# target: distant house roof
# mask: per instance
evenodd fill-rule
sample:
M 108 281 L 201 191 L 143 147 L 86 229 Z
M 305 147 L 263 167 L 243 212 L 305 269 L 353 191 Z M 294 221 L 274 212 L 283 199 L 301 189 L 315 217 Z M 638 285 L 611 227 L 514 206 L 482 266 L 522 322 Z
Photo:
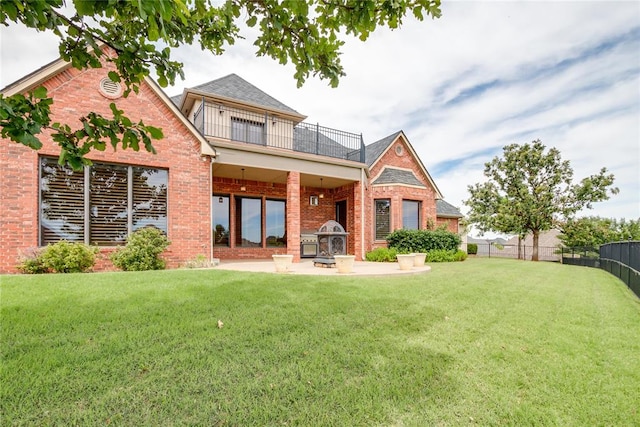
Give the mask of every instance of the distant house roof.
M 276 109 L 297 114 L 301 114 L 295 110 L 267 94 L 255 86 L 235 74 L 231 74 L 197 86 L 190 88 L 192 90 L 220 96 L 250 103 L 271 109 Z M 183 95 L 172 96 L 172 101 L 179 106 Z
M 372 183 L 372 185 L 395 184 L 399 184 L 412 185 L 417 186 L 424 187 L 424 184 L 414 175 L 413 171 L 393 168 L 391 167 L 385 167 L 379 176 Z
M 488 239 L 490 238 L 485 238 L 479 237 L 475 238 L 471 236 L 467 236 L 467 243 L 472 243 L 485 245 L 489 243 L 503 245 L 505 245 L 509 242 L 503 238 L 499 237 L 495 238 Z
M 439 198 L 436 202 L 436 212 L 437 216 L 441 217 L 456 218 L 462 218 L 463 214 L 459 210 L 458 208 Z

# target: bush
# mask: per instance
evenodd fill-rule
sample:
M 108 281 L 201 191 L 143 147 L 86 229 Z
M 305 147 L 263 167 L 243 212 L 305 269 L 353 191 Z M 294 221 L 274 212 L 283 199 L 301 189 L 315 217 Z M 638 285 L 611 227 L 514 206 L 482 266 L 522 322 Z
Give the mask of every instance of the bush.
M 63 240 L 54 244 L 50 244 L 45 248 L 33 252 L 33 255 L 25 259 L 19 268 L 24 272 L 33 274 L 53 272 L 60 273 L 73 273 L 89 271 L 95 265 L 95 256 L 98 252 L 98 248 L 93 248 L 81 243 L 74 243 Z
M 467 246 L 467 253 L 470 255 L 476 255 L 478 250 L 478 245 L 474 243 L 468 243 Z
M 133 271 L 160 270 L 165 268 L 165 262 L 160 256 L 170 243 L 162 231 L 154 227 L 145 227 L 134 232 L 128 237 L 126 246 L 113 253 L 110 258 L 115 266 L 125 271 Z
M 434 250 L 427 253 L 426 262 L 454 262 L 463 261 L 467 259 L 467 255 L 464 251 L 460 250 Z
M 449 250 L 456 251 L 461 242 L 460 237 L 456 234 L 442 228 L 435 230 L 412 230 L 400 229 L 393 232 L 387 237 L 387 241 L 390 248 L 395 248 L 400 253 L 425 252 L 429 252 L 435 250 Z
M 397 251 L 392 248 L 378 248 L 366 253 L 365 258 L 367 261 L 376 262 L 395 262 L 396 260 Z
M 50 271 L 43 263 L 42 255 L 43 249 L 33 248 L 23 255 L 20 264 L 17 266 L 18 270 L 25 274 L 38 274 L 49 273 Z

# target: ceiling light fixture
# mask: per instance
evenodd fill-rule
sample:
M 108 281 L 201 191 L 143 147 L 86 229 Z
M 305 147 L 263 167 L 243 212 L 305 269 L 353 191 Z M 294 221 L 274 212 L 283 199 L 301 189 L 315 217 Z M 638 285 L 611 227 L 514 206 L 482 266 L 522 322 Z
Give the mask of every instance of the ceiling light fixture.
M 320 178 L 320 192 L 318 197 L 321 199 L 324 198 L 323 187 L 323 178 Z
M 240 191 L 246 191 L 245 181 L 245 177 L 244 174 L 245 168 L 243 168 L 241 169 L 242 173 L 242 179 L 241 184 Z

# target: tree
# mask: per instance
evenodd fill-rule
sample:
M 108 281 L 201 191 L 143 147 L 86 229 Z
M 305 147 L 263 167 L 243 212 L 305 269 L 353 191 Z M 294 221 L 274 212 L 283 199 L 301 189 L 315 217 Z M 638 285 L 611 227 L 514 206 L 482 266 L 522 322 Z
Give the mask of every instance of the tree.
M 565 247 L 598 247 L 603 244 L 610 242 L 628 240 L 640 240 L 640 218 L 637 220 L 628 220 L 623 219 L 619 221 L 615 219 L 596 217 L 585 217 L 576 219 L 570 219 L 559 224 L 561 232 L 559 238 Z
M 471 197 L 463 203 L 470 207 L 469 221 L 479 227 L 480 231 L 493 231 L 514 234 L 523 237 L 530 232 L 533 236 L 533 260 L 538 261 L 538 240 L 540 232 L 551 229 L 561 220 L 570 219 L 579 211 L 585 208 L 591 208 L 593 203 L 609 199 L 609 194 L 617 194 L 618 189 L 612 186 L 615 178 L 603 167 L 598 174 L 582 179 L 579 184 L 573 184 L 573 171 L 568 161 L 562 161 L 559 150 L 552 148 L 545 152 L 546 148 L 538 139 L 529 144 L 512 144 L 504 147 L 503 158 L 496 157 L 485 165 L 484 175 L 488 178 L 488 182 L 467 186 Z
M 155 69 L 157 81 L 162 88 L 174 83 L 177 76 L 184 78 L 182 64 L 171 60 L 171 47 L 198 42 L 201 48 L 220 55 L 241 36 L 238 25 L 242 21 L 249 27 L 256 27 L 260 30 L 254 42 L 257 56 L 269 56 L 284 65 L 290 60 L 296 68 L 294 76 L 300 87 L 311 74 L 327 80 L 335 87 L 345 73 L 340 61 L 341 36 L 352 35 L 364 41 L 380 26 L 397 29 L 409 13 L 421 21 L 425 16 L 440 17 L 440 0 L 387 0 L 381 1 L 335 0 L 227 0 L 221 3 L 210 0 L 127 0 L 101 1 L 73 0 L 74 11 L 65 13 L 65 0 L 45 0 L 30 2 L 19 0 L 3 0 L 0 4 L 0 24 L 19 22 L 37 31 L 52 31 L 60 40 L 59 50 L 62 58 L 78 69 L 101 67 L 105 61 L 116 68 L 108 74 L 112 81 L 125 83 L 125 97 L 132 91 L 136 92 L 146 76 Z M 152 139 L 162 138 L 161 130 L 130 120 L 112 104 L 113 119 L 92 113 L 81 119 L 82 126 L 75 130 L 67 125 L 50 122 L 50 106 L 52 101 L 42 87 L 26 95 L 0 96 L 0 114 L 1 136 L 35 149 L 43 146 L 37 136 L 45 129 L 51 130 L 53 140 L 61 146 L 60 163 L 67 163 L 78 170 L 90 162 L 83 157 L 92 149 L 105 150 L 105 138 L 115 147 L 138 149 L 141 141 L 148 151 L 153 152 Z M 108 55 L 105 46 L 115 51 L 116 55 Z

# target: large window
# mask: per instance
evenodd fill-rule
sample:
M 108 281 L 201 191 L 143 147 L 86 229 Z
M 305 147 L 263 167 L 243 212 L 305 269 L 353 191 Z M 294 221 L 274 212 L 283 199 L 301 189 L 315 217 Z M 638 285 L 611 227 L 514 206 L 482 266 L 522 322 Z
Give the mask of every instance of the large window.
M 390 200 L 386 199 L 380 200 L 375 200 L 375 240 L 384 240 L 390 233 Z
M 261 199 L 251 198 L 235 197 L 235 238 L 236 246 L 249 247 L 262 247 L 262 216 Z
M 154 226 L 167 233 L 167 190 L 168 174 L 166 170 L 96 163 L 79 172 L 58 165 L 56 159 L 42 157 L 40 161 L 40 244 L 46 245 L 63 239 L 101 246 L 122 244 L 130 232 L 148 226 Z
M 403 228 L 405 229 L 416 230 L 420 228 L 420 211 L 421 203 L 418 201 L 407 200 L 403 200 L 403 212 L 402 210 L 403 218 Z
M 229 196 L 213 196 L 212 223 L 214 227 L 213 232 L 215 246 L 229 246 L 229 231 L 230 227 L 229 214 Z
M 268 247 L 282 247 L 286 246 L 285 226 L 286 222 L 285 211 L 285 201 L 279 200 L 266 200 L 266 242 Z
M 232 140 L 252 143 L 257 144 L 264 144 L 264 124 L 262 123 L 231 117 L 232 131 L 231 136 Z

